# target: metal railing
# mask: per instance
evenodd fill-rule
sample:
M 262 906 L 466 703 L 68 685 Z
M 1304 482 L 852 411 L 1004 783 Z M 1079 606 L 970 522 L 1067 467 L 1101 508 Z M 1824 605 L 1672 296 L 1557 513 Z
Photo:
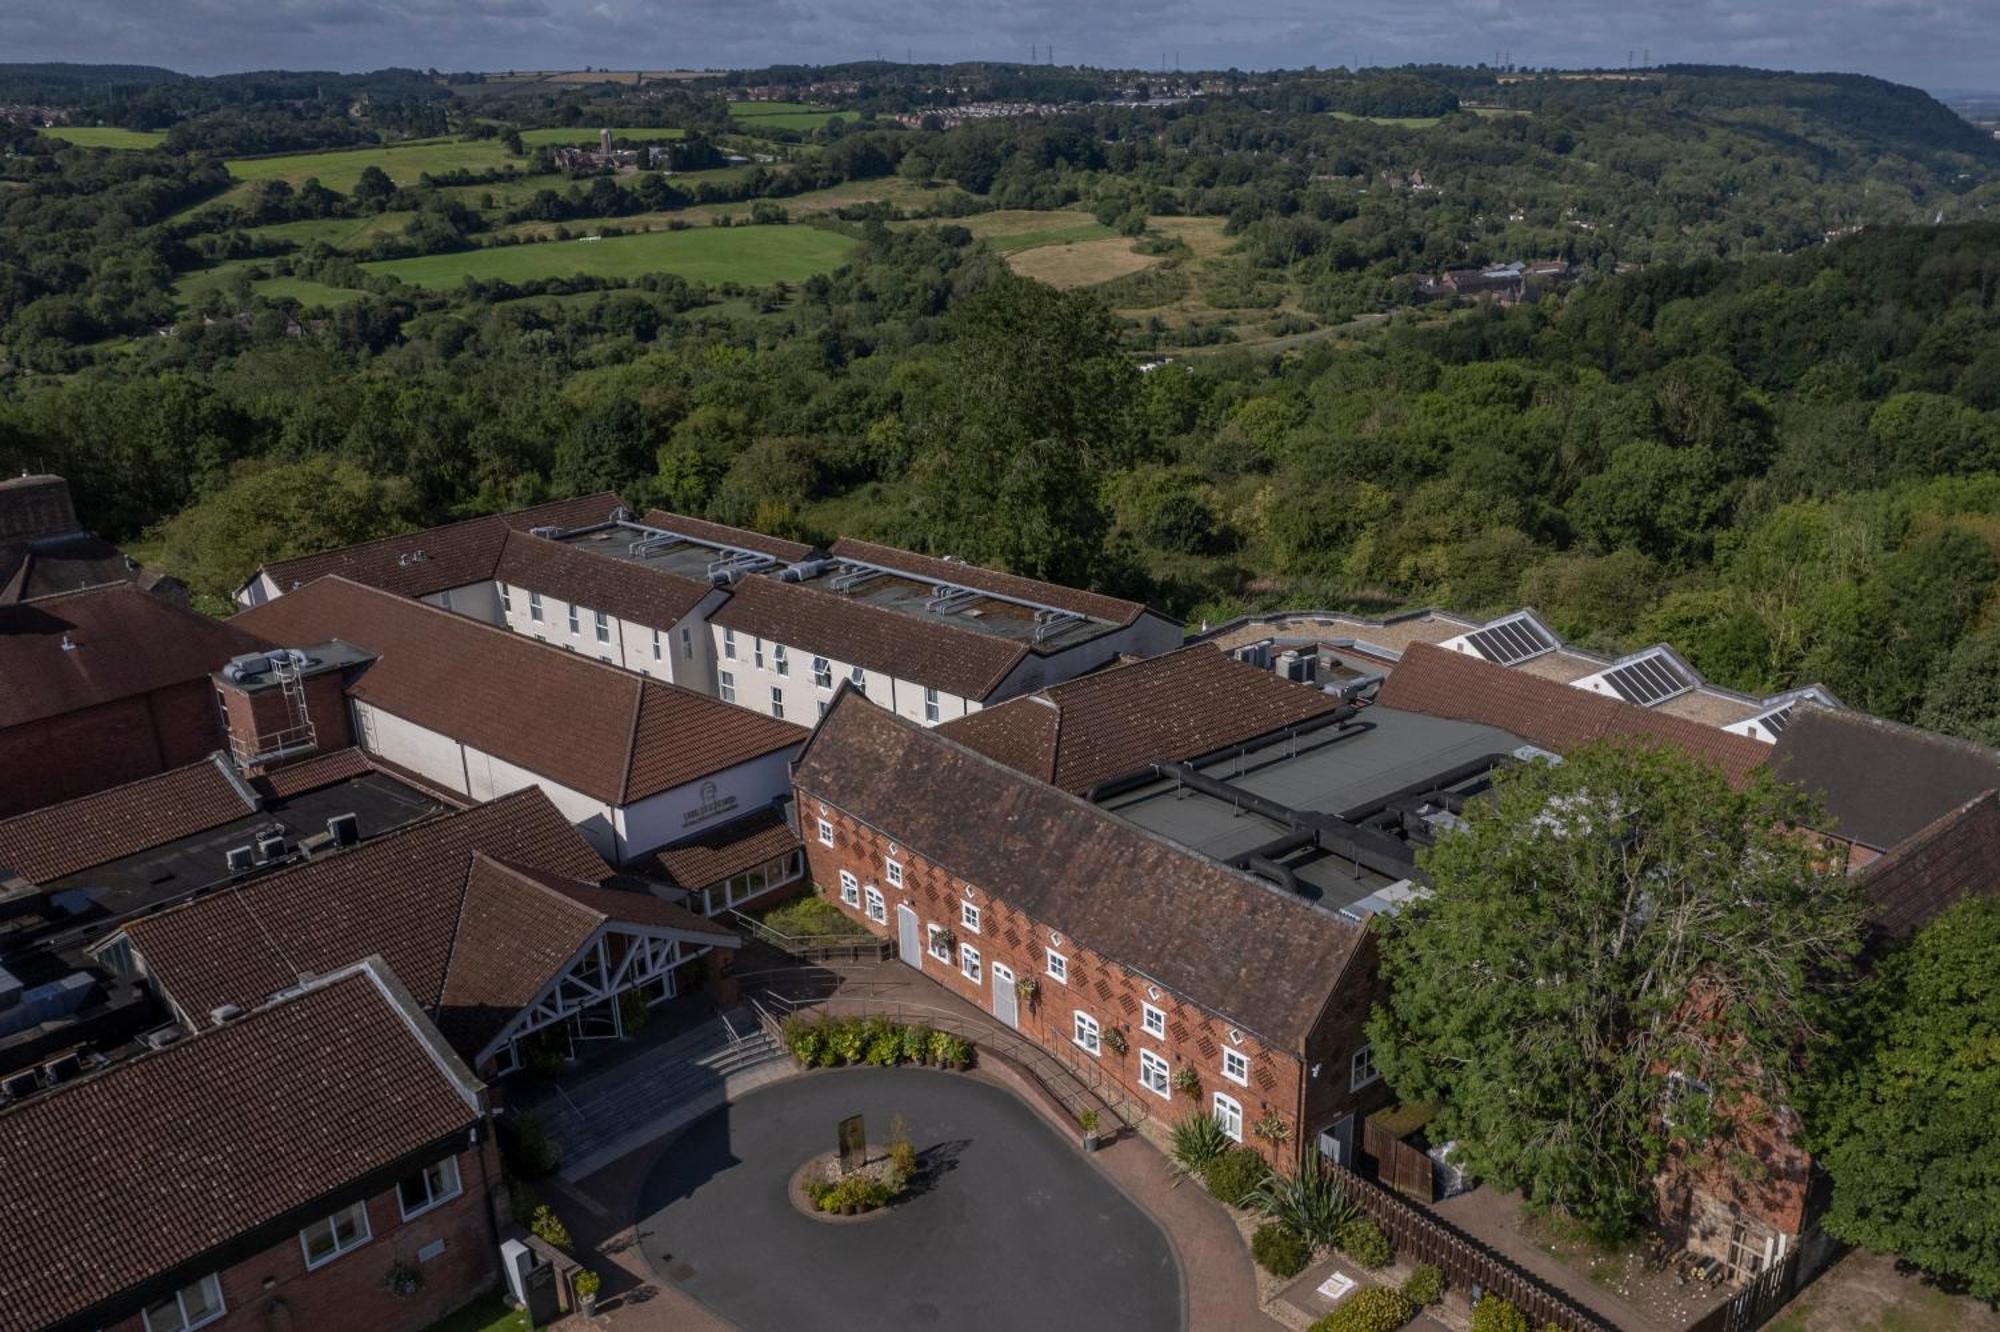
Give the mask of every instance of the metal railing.
M 894 956 L 894 941 L 859 932 L 849 935 L 797 936 L 784 933 L 731 907 L 722 914 L 728 923 L 748 937 L 768 945 L 798 960 L 815 962 L 836 961 L 879 961 Z
M 794 1015 L 816 1013 L 825 1017 L 872 1017 L 949 1032 L 971 1042 L 982 1055 L 995 1056 L 1027 1076 L 1076 1120 L 1087 1110 L 1107 1111 L 1127 1128 L 1135 1128 L 1145 1117 L 1144 1109 L 1079 1053 L 1055 1052 L 1003 1026 L 925 1005 L 836 995 L 798 1000 L 771 990 L 762 996 L 749 999 L 761 1022 L 782 1047 L 784 1019 Z

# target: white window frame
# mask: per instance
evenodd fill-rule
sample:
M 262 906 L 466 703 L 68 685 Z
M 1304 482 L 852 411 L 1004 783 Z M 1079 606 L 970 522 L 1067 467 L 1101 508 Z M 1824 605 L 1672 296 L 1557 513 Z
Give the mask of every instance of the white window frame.
M 1213 1094 L 1211 1109 L 1212 1116 L 1228 1137 L 1239 1143 L 1243 1141 L 1243 1113 L 1241 1103 L 1222 1092 L 1218 1091 Z
M 1166 1038 L 1166 1015 L 1164 1011 L 1150 1003 L 1142 1003 L 1142 1030 L 1146 1035 L 1163 1040 Z
M 725 670 L 718 673 L 719 689 L 719 695 L 722 701 L 733 704 L 736 702 L 736 694 L 734 674 Z
M 505 615 L 511 616 L 514 610 L 510 586 L 502 582 L 498 588 L 500 602 Z
M 832 848 L 835 844 L 835 833 L 833 824 L 827 819 L 822 817 L 817 820 L 817 836 L 821 845 Z M 843 879 L 853 877 L 846 871 L 842 871 Z
M 1372 1059 L 1372 1043 L 1368 1043 L 1359 1048 L 1350 1058 L 1350 1091 L 1357 1091 L 1379 1080 L 1380 1075 Z
M 365 1245 L 372 1240 L 372 1229 L 365 1200 L 351 1204 L 322 1218 L 301 1230 L 299 1236 L 307 1270 L 316 1270 Z M 335 1243 L 335 1248 L 314 1259 L 310 1239 L 313 1232 L 323 1226 Z M 344 1246 L 339 1243 L 338 1223 L 342 1218 L 358 1217 L 358 1226 L 354 1238 Z
M 753 664 L 756 669 L 762 670 L 766 668 L 765 641 L 759 636 L 754 636 L 753 641 Z
M 593 628 L 596 641 L 600 643 L 609 643 L 611 639 L 608 614 L 601 610 L 594 610 L 593 615 Z
M 142 1311 L 142 1322 L 146 1332 L 189 1332 L 217 1321 L 228 1313 L 227 1304 L 217 1274 L 210 1273 L 174 1291 L 171 1297 L 179 1320 L 175 1325 L 154 1321 L 151 1307 Z M 200 1289 L 210 1304 L 209 1311 L 196 1318 L 190 1319 L 184 1299 L 186 1292 Z M 154 1307 L 168 1302 L 163 1299 L 154 1302 Z
M 865 889 L 865 913 L 868 919 L 879 924 L 887 924 L 886 901 L 879 889 L 873 885 L 868 885 Z
M 823 656 L 814 656 L 811 663 L 813 682 L 816 688 L 832 690 L 833 682 L 831 663 Z
M 653 660 L 658 661 L 662 659 L 662 642 L 659 628 L 653 628 L 651 632 L 651 652 Z
M 580 609 L 578 605 L 572 602 L 568 607 L 568 625 L 570 633 L 574 636 L 580 636 L 581 630 Z
M 930 923 L 927 927 L 927 936 L 926 951 L 932 957 L 947 964 L 952 961 L 948 930 L 943 926 Z
M 1065 956 L 1050 947 L 1046 950 L 1045 973 L 1051 978 L 1062 984 L 1067 984 L 1067 960 Z
M 935 723 L 941 720 L 941 712 L 938 691 L 932 687 L 924 687 L 924 706 L 925 722 L 930 723 Z
M 849 678 L 851 683 L 865 696 L 867 692 L 866 672 L 864 668 L 857 665 L 850 669 Z
M 977 905 L 963 900 L 960 905 L 961 926 L 968 931 L 975 934 L 981 933 L 981 910 Z
M 1222 1076 L 1230 1081 L 1245 1086 L 1249 1085 L 1250 1067 L 1249 1057 L 1241 1051 L 1225 1047 L 1222 1052 Z
M 683 659 L 691 659 L 694 651 L 692 639 L 692 632 L 690 627 L 684 624 L 680 628 L 680 634 Z
M 1171 1100 L 1171 1068 L 1168 1060 L 1151 1050 L 1142 1048 L 1139 1053 L 1139 1085 L 1164 1100 Z
M 733 629 L 725 627 L 723 633 L 722 645 L 724 658 L 733 661 L 737 659 L 735 637 Z
M 447 1156 L 398 1183 L 396 1194 L 402 1221 L 408 1222 L 463 1194 L 462 1182 L 456 1156 Z M 428 1200 L 414 1209 L 409 1209 L 402 1189 L 412 1180 L 422 1180 Z M 448 1174 L 449 1182 L 442 1192 L 432 1178 L 434 1172 L 440 1173 L 440 1179 Z
M 787 647 L 781 643 L 773 643 L 772 665 L 775 672 L 780 677 L 789 677 L 789 663 Z
M 1100 1056 L 1102 1048 L 1101 1028 L 1094 1016 L 1081 1010 L 1073 1010 L 1072 1043 L 1094 1057 Z
M 529 614 L 532 623 L 545 623 L 544 613 L 541 595 L 538 591 L 530 590 L 529 597 Z
M 842 900 L 846 905 L 859 907 L 861 901 L 859 882 L 851 871 L 843 869 L 839 873 Z
M 983 979 L 983 961 L 979 950 L 962 942 L 959 946 L 959 964 L 961 972 L 967 979 L 975 983 L 980 983 Z
M 902 863 L 890 857 L 884 856 L 884 877 L 891 886 L 900 888 L 904 886 L 904 871 Z
M 770 689 L 770 715 L 777 719 L 785 719 L 785 703 L 782 687 L 774 685 Z

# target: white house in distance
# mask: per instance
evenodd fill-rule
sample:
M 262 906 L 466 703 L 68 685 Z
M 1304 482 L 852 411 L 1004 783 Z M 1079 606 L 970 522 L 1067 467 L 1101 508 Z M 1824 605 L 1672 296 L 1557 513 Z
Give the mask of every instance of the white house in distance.
M 304 671 L 317 662 L 344 662 L 344 689 L 335 696 L 286 685 L 284 664 L 249 662 L 225 687 L 296 694 L 302 711 L 339 705 L 351 710 L 351 735 L 371 756 L 445 790 L 478 802 L 537 784 L 605 859 L 621 865 L 769 806 L 788 793 L 788 762 L 806 738 L 805 728 L 731 707 L 695 692 L 338 576 L 327 576 L 236 616 L 231 623 L 275 647 L 303 646 Z M 340 730 L 342 719 L 303 715 L 294 724 L 308 733 Z
M 842 539 L 827 550 L 660 510 L 636 519 L 609 494 L 449 526 L 267 566 L 238 593 L 244 605 L 261 604 L 330 573 L 441 607 L 654 678 L 685 685 L 775 719 L 812 724 L 844 681 L 901 716 L 929 726 L 1085 673 L 1121 657 L 1150 657 L 1181 645 L 1181 625 L 1141 604 L 871 543 Z

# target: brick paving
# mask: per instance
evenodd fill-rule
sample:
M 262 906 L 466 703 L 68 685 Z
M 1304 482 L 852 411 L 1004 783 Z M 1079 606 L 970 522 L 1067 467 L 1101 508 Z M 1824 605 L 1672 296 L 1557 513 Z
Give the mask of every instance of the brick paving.
M 1284 1332 L 1284 1325 L 1266 1316 L 1258 1306 L 1256 1277 L 1247 1248 L 1228 1213 L 1195 1183 L 1178 1186 L 1168 1160 L 1146 1139 L 1127 1131 L 1088 1159 L 1164 1229 L 1183 1269 L 1189 1332 Z M 673 1140 L 657 1139 L 585 1177 L 554 1183 L 551 1193 L 583 1252 L 596 1252 L 604 1283 L 596 1319 L 565 1319 L 564 1332 L 606 1328 L 614 1332 L 721 1332 L 734 1326 L 688 1296 L 657 1280 L 642 1254 L 635 1224 L 642 1185 Z M 931 983 L 902 963 L 888 961 L 813 971 L 821 994 L 832 988 L 836 1009 L 894 1006 L 932 1011 L 995 1033 L 999 1029 L 989 1016 Z M 973 1075 L 1009 1089 L 1068 1136 L 1076 1133 L 1074 1118 L 1032 1078 L 998 1058 L 984 1058 Z M 782 1268 L 783 1255 L 772 1255 L 774 1266 Z

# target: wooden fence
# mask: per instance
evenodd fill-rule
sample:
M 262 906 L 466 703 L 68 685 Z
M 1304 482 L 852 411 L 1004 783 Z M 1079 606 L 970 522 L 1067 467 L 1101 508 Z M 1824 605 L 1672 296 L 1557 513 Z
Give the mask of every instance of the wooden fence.
M 1686 1332 L 1751 1332 L 1768 1321 L 1791 1300 L 1800 1282 L 1801 1251 L 1795 1248 L 1776 1264 L 1749 1281 L 1730 1299 L 1710 1312 Z
M 1525 1314 L 1532 1327 L 1553 1324 L 1564 1332 L 1618 1332 L 1615 1326 L 1565 1296 L 1561 1292 L 1445 1220 L 1345 1168 L 1326 1161 L 1325 1166 L 1343 1180 L 1348 1196 L 1362 1212 L 1377 1222 L 1389 1236 L 1399 1256 L 1439 1266 L 1453 1285 L 1468 1292 L 1475 1286 L 1511 1303 Z
M 1435 1163 L 1424 1151 L 1396 1136 L 1393 1130 L 1370 1116 L 1363 1119 L 1362 1152 L 1375 1160 L 1377 1180 L 1426 1206 L 1435 1200 Z

